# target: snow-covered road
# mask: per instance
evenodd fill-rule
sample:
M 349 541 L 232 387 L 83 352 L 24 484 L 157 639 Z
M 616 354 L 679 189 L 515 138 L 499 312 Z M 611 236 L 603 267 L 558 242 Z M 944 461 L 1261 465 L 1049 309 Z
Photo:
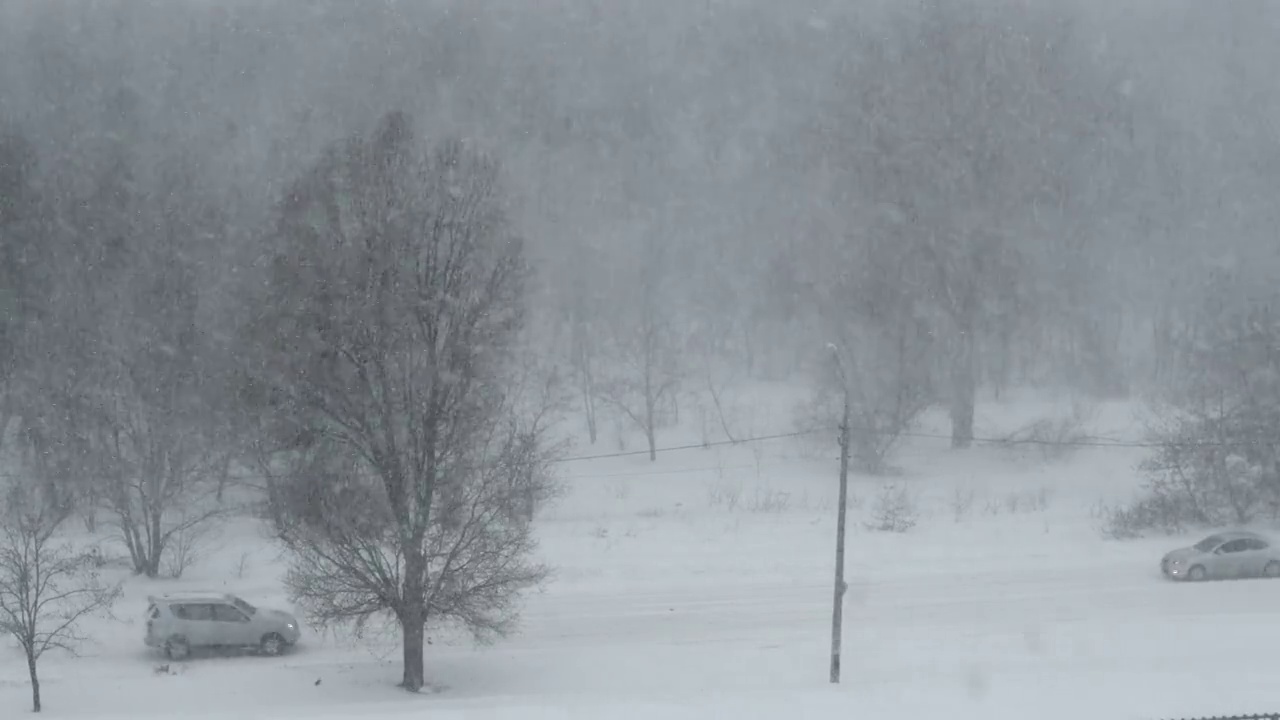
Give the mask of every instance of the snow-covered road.
M 863 625 L 917 629 L 924 627 L 1024 631 L 1035 626 L 1068 623 L 1162 623 L 1171 630 L 1194 619 L 1212 623 L 1258 623 L 1263 632 L 1280 620 L 1280 582 L 1253 580 L 1192 585 L 1166 582 L 1149 568 L 1126 565 L 1058 570 L 1029 568 L 999 572 L 851 578 L 845 600 L 845 622 L 853 632 Z M 725 583 L 713 585 L 606 593 L 549 593 L 530 600 L 521 635 L 506 644 L 511 647 L 539 648 L 562 643 L 596 644 L 713 642 L 749 638 L 828 637 L 832 597 L 832 583 Z
M 1280 580 L 1174 584 L 1159 577 L 1144 547 L 1113 545 L 1094 555 L 988 557 L 976 552 L 971 562 L 885 565 L 852 562 L 845 605 L 844 686 L 863 698 L 915 697 L 922 687 L 963 697 L 1008 698 L 1010 692 L 1072 693 L 1082 686 L 1161 697 L 1180 709 L 1204 695 L 1203 684 L 1210 679 L 1225 697 L 1266 695 L 1280 666 L 1270 660 L 1271 648 L 1280 647 Z M 815 564 L 777 582 L 726 573 L 713 578 L 674 575 L 664 582 L 555 584 L 528 600 L 520 634 L 484 649 L 438 641 L 429 649 L 430 675 L 446 692 L 430 701 L 468 704 L 496 698 L 529 703 L 574 697 L 576 702 L 684 700 L 728 693 L 819 691 L 826 684 L 832 584 Z M 43 665 L 50 716 L 93 716 L 106 709 L 135 718 L 171 714 L 171 701 L 211 711 L 252 706 L 256 712 L 291 712 L 301 707 L 370 703 L 389 710 L 405 701 L 386 687 L 396 678 L 398 654 L 392 645 L 377 650 L 309 635 L 293 654 L 275 659 L 250 657 L 197 659 L 157 675 L 159 660 L 140 647 L 140 626 L 136 620 L 97 627 L 101 642 L 77 660 L 50 657 Z M 0 664 L 0 705 L 22 705 L 26 677 L 16 654 Z M 1231 703 L 1208 710 L 1236 710 Z
M 989 692 L 1002 683 L 1050 685 L 1103 682 L 1136 671 L 1176 693 L 1187 677 L 1211 676 L 1219 683 L 1245 685 L 1276 670 L 1253 651 L 1280 646 L 1280 582 L 1254 581 L 1185 585 L 1166 583 L 1144 566 L 1116 564 L 1107 567 L 914 574 L 852 577 L 846 601 L 845 671 L 848 685 L 873 693 L 926 680 L 937 689 L 968 683 Z M 608 592 L 549 592 L 529 599 L 521 634 L 487 649 L 433 645 L 429 665 L 450 702 L 473 702 L 485 697 L 676 698 L 716 692 L 747 692 L 765 687 L 796 690 L 820 686 L 826 671 L 832 588 L 823 582 L 765 583 L 748 580 Z M 300 703 L 390 702 L 384 687 L 395 676 L 396 654 L 389 649 L 379 662 L 369 651 L 345 649 L 313 639 L 284 659 L 220 658 L 188 662 L 178 675 L 158 675 L 140 647 L 112 644 L 97 648 L 96 656 L 46 662 L 46 688 L 57 715 L 90 716 L 106 707 L 138 717 L 172 712 L 168 703 L 155 703 L 155 693 L 209 710 L 252 697 L 256 711 L 286 710 Z M 0 703 L 22 703 L 20 665 L 7 661 Z M 352 686 L 367 690 L 352 697 Z

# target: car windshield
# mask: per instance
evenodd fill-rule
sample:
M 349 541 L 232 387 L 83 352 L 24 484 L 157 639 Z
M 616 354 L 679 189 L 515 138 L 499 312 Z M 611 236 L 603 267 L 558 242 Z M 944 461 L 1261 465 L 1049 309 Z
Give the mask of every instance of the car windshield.
M 234 599 L 234 605 L 249 616 L 253 616 L 256 612 L 256 608 L 242 599 Z
M 1221 536 L 1214 535 L 1207 538 L 1194 545 L 1194 549 L 1201 552 L 1208 552 L 1212 550 L 1222 542 Z

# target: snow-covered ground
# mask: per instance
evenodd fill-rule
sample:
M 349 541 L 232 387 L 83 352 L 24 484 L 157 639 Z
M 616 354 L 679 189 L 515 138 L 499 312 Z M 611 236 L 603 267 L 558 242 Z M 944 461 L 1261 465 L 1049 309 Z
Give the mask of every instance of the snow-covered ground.
M 1122 543 L 1101 540 L 1091 511 L 1099 501 L 1122 501 L 1135 491 L 1141 449 L 1087 448 L 1048 461 L 1037 448 L 980 447 L 954 454 L 941 439 L 916 438 L 902 447 L 895 479 L 853 478 L 842 685 L 828 685 L 837 448 L 788 440 L 662 453 L 655 464 L 640 456 L 564 463 L 571 491 L 540 520 L 541 552 L 559 571 L 544 593 L 528 598 L 522 634 L 483 649 L 438 637 L 429 649 L 428 670 L 436 692 L 414 697 L 395 690 L 399 659 L 393 639 L 309 636 L 285 658 L 199 658 L 158 671 L 163 661 L 141 645 L 146 595 L 166 588 L 225 588 L 265 605 L 286 605 L 279 582 L 281 557 L 249 522 L 229 528 L 219 548 L 177 583 L 130 579 L 111 619 L 88 626 L 94 640 L 77 659 L 50 655 L 42 663 L 46 716 L 61 718 L 476 718 L 597 718 L 974 717 L 1151 718 L 1230 714 L 1280 709 L 1275 648 L 1280 647 L 1280 583 L 1262 581 L 1177 585 L 1163 581 L 1156 566 L 1162 551 L 1192 538 L 1162 538 Z M 885 482 L 903 483 L 918 506 L 918 524 L 905 534 L 873 532 L 865 528 Z M 1061 407 L 1024 401 L 985 404 L 979 414 L 979 435 L 1002 435 Z M 0 654 L 0 717 L 17 717 L 30 702 L 24 664 L 15 649 Z M 1140 432 L 1128 407 L 1105 406 L 1091 418 L 1091 435 L 1132 438 Z M 782 406 L 751 421 L 757 434 L 787 429 L 790 419 Z M 681 445 L 697 438 L 669 430 L 660 444 Z M 941 422 L 926 424 L 924 434 L 946 429 Z

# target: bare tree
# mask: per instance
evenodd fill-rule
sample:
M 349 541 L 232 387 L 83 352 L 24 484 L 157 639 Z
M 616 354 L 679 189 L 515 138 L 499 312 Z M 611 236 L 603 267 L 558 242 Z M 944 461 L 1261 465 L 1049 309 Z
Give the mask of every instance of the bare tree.
M 34 178 L 37 162 L 36 152 L 24 136 L 0 124 L 0 449 L 8 450 L 13 419 L 22 415 L 20 381 L 33 359 L 24 351 L 28 333 L 38 322 L 43 310 L 43 294 L 48 285 L 42 282 L 45 269 L 35 262 L 42 249 L 37 229 L 41 202 Z
M 8 457 L 21 463 L 39 488 L 40 500 L 55 509 L 84 508 L 93 494 L 82 465 L 85 435 L 78 401 L 94 381 L 67 359 L 91 356 L 93 322 L 86 319 L 95 303 L 83 280 L 92 264 L 75 241 L 75 233 L 59 214 L 60 177 L 36 179 L 37 159 L 35 151 L 20 135 L 0 134 L 0 254 L 0 348 L 0 448 L 14 453 Z
M 176 542 L 184 545 L 183 554 L 190 555 L 189 543 L 208 537 L 212 524 L 226 517 L 232 508 L 220 502 L 217 497 L 225 449 L 211 445 L 208 436 L 198 428 L 198 418 L 168 418 L 165 411 L 128 395 L 111 404 L 111 413 L 100 416 L 100 423 L 94 430 L 99 440 L 90 457 L 103 458 L 99 479 L 100 504 L 110 513 L 110 524 L 116 528 L 137 573 L 156 578 L 163 570 L 165 557 Z
M 811 244 L 804 276 L 807 300 L 818 310 L 815 333 L 834 345 L 840 361 L 838 367 L 827 361 L 831 354 L 820 346 L 814 349 L 824 361 L 817 367 L 814 399 L 801 410 L 800 425 L 814 429 L 836 427 L 841 421 L 845 393 L 850 399 L 852 454 L 865 473 L 880 474 L 887 470 L 888 457 L 902 435 L 936 399 L 932 357 L 938 350 L 921 288 L 927 281 L 912 254 L 912 247 L 890 234 L 873 232 L 869 235 L 837 238 L 819 237 Z
M 1114 513 L 1108 531 L 1115 535 L 1133 535 L 1150 528 L 1173 529 L 1186 524 L 1248 523 L 1266 509 L 1280 515 L 1280 443 L 1274 430 L 1280 423 L 1280 322 L 1274 290 L 1265 289 L 1261 299 L 1242 300 L 1234 296 L 1245 281 L 1236 276 L 1225 276 L 1205 290 L 1208 299 L 1197 318 L 1193 331 L 1180 343 L 1177 359 L 1179 382 L 1171 387 L 1160 427 L 1153 433 L 1157 448 L 1141 466 L 1146 479 L 1146 495 L 1133 506 Z
M 1085 55 L 1065 16 L 1012 4 L 946 3 L 929 1 L 914 10 L 895 11 L 884 32 L 868 30 L 856 47 L 858 58 L 840 80 L 846 89 L 839 96 L 848 107 L 832 114 L 840 123 L 822 122 L 822 166 L 830 173 L 832 194 L 843 201 L 846 227 L 875 225 L 875 232 L 890 232 L 913 249 L 912 257 L 928 280 L 922 288 L 940 341 L 941 378 L 951 416 L 953 447 L 967 447 L 972 441 L 975 397 L 982 370 L 983 344 L 993 337 L 1007 345 L 1021 325 L 1017 308 L 1029 306 L 1042 284 L 1030 273 L 1031 259 L 1062 218 L 1075 211 L 1079 187 L 1092 180 L 1086 169 L 1109 130 L 1119 125 L 1108 77 Z
M 592 325 L 588 322 L 575 321 L 572 328 L 571 349 L 573 367 L 578 381 L 578 393 L 582 404 L 583 416 L 587 425 L 589 442 L 593 445 L 597 442 L 599 435 L 599 425 L 597 403 L 598 390 L 596 380 L 594 341 L 591 337 Z
M 174 157 L 154 168 L 143 168 L 131 183 L 132 193 L 116 188 L 129 215 L 116 245 L 103 249 L 108 255 L 106 277 L 91 280 L 95 298 L 101 302 L 91 355 L 78 357 L 79 371 L 96 383 L 79 397 L 79 408 L 89 427 L 90 453 L 84 465 L 96 472 L 99 503 L 109 512 L 137 572 L 155 578 L 163 568 L 163 557 L 173 539 L 191 537 L 200 527 L 225 515 L 229 508 L 218 502 L 217 491 L 229 449 L 222 436 L 218 403 L 220 369 L 212 366 L 214 345 L 203 331 L 199 312 L 201 297 L 192 250 L 194 244 L 219 240 L 218 216 L 203 204 L 193 166 Z
M 911 327 L 894 326 L 887 328 L 867 328 L 838 345 L 842 356 L 850 359 L 845 361 L 851 414 L 851 452 L 863 472 L 880 476 L 889 470 L 889 458 L 905 433 L 909 432 L 919 417 L 934 401 L 933 387 L 927 365 L 928 340 Z M 833 427 L 839 424 L 842 393 L 846 391 L 837 377 L 824 373 L 810 411 L 809 420 L 821 422 L 824 427 Z
M 86 617 L 109 608 L 119 593 L 119 587 L 104 585 L 100 580 L 88 555 L 68 544 L 56 542 L 54 535 L 68 515 L 66 510 L 52 507 L 36 498 L 36 494 L 16 485 L 8 494 L 4 511 L 0 516 L 0 631 L 14 638 L 25 654 L 32 688 L 32 705 L 35 712 L 42 710 L 41 690 L 38 674 L 38 662 L 47 651 L 57 649 L 73 653 L 85 639 L 79 632 L 79 622 Z
M 731 412 L 725 398 L 727 388 L 736 380 L 731 370 L 726 372 L 723 377 L 718 375 L 716 371 L 716 358 L 707 353 L 702 357 L 704 386 L 711 401 L 721 430 L 728 441 L 735 444 L 739 441 L 731 427 L 729 416 Z M 708 441 L 704 407 L 703 432 L 704 442 Z
M 375 615 L 390 614 L 402 629 L 404 689 L 417 692 L 424 684 L 424 629 L 429 622 L 460 621 L 481 638 L 511 630 L 520 593 L 544 580 L 548 570 L 533 561 L 528 508 L 544 499 L 551 488 L 546 445 L 536 424 L 512 399 L 509 368 L 523 318 L 526 265 L 520 240 L 509 233 L 497 164 L 461 142 L 449 141 L 428 149 L 414 136 L 407 115 L 388 114 L 372 136 L 338 143 L 288 191 L 274 235 L 266 293 L 247 332 L 246 357 L 257 357 L 257 379 L 266 410 L 292 430 L 279 530 L 295 557 L 288 583 L 296 598 L 319 623 L 363 623 Z
M 293 597 L 322 625 L 353 623 L 359 626 L 388 611 L 398 620 L 404 633 L 406 673 L 422 672 L 423 633 L 426 625 L 457 621 L 482 641 L 509 634 L 515 627 L 519 594 L 547 578 L 547 567 L 527 561 L 535 546 L 530 524 L 535 508 L 549 496 L 552 485 L 545 473 L 548 458 L 536 438 L 514 422 L 504 428 L 496 424 L 477 465 L 456 488 L 439 488 L 421 546 L 404 551 L 393 510 L 386 502 L 378 480 L 363 474 L 359 463 L 349 464 L 332 457 L 308 466 L 309 476 L 305 481 L 295 474 L 288 506 L 292 510 L 281 535 L 295 555 L 285 582 Z M 423 683 L 412 676 L 403 679 L 404 688 L 415 692 Z M 415 584 L 414 572 L 422 572 L 421 587 L 406 596 L 403 588 Z M 421 554 L 420 561 L 403 557 Z M 421 561 L 420 571 L 409 566 Z
M 33 307 L 22 340 L 29 359 L 24 373 L 21 426 L 28 468 L 42 483 L 47 502 L 58 507 L 78 506 L 92 526 L 96 509 L 108 511 L 139 573 L 156 577 L 169 542 L 224 512 L 207 496 L 228 455 L 221 436 L 214 343 L 203 322 L 195 249 L 219 242 L 224 218 L 210 206 L 193 160 L 175 149 L 153 155 L 146 153 L 136 94 L 123 90 L 110 95 L 101 110 L 105 131 L 41 177 L 46 196 L 42 220 L 32 228 L 38 239 L 25 253 L 26 273 L 43 287 L 27 299 Z
M 654 239 L 645 245 L 636 275 L 625 286 L 630 292 L 618 314 L 609 324 L 610 367 L 598 375 L 598 395 L 629 420 L 645 434 L 650 461 L 656 460 L 657 430 L 663 423 L 665 410 L 676 403 L 682 372 L 677 334 L 664 281 L 667 277 L 666 250 L 662 240 Z
M 590 443 L 594 446 L 599 436 L 597 370 L 600 340 L 599 336 L 601 311 L 600 302 L 591 278 L 598 266 L 592 262 L 593 255 L 585 245 L 572 258 L 572 266 L 575 270 L 567 281 L 566 295 L 563 300 L 561 311 L 569 330 L 569 344 L 570 365 L 573 370 Z

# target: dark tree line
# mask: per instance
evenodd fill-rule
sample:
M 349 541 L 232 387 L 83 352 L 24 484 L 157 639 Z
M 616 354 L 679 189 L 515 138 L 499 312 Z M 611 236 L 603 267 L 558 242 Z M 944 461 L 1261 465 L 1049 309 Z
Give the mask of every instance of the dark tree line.
M 190 255 L 213 315 L 227 316 L 230 269 L 242 265 L 279 192 L 332 139 L 366 126 L 368 107 L 406 107 L 430 126 L 493 139 L 514 179 L 509 215 L 529 238 L 529 262 L 545 271 L 530 292 L 531 313 L 559 342 L 549 343 L 594 443 L 603 427 L 626 426 L 657 446 L 664 425 L 691 414 L 731 415 L 723 401 L 731 379 L 807 380 L 829 395 L 824 369 L 828 342 L 857 343 L 859 361 L 875 371 L 858 377 L 859 413 L 877 433 L 902 423 L 921 405 L 949 410 L 957 447 L 968 443 L 977 395 L 1025 385 L 1064 385 L 1099 397 L 1140 394 L 1168 381 L 1168 343 L 1190 314 L 1199 268 L 1219 246 L 1256 257 L 1266 241 L 1275 93 L 1263 92 L 1268 8 L 1204 11 L 1192 3 L 1123 20 L 1100 6 L 973 0 L 957 3 L 685 3 L 674 9 L 641 0 L 616 0 L 608 13 L 590 3 L 564 2 L 555 16 L 524 9 L 453 14 L 442 4 L 375 4 L 358 13 L 331 1 L 299 14 L 236 1 L 213 7 L 118 1 L 84 5 L 35 4 L 10 12 L 0 47 L 8 73 L 0 114 L 22 118 L 45 167 L 87 170 L 110 163 L 112 143 L 197 160 L 204 199 L 222 212 L 220 240 Z M 839 299 L 843 268 L 870 262 L 882 286 Z M 1183 21 L 1203 31 L 1172 41 Z M 831 319 L 835 301 L 858 308 Z

